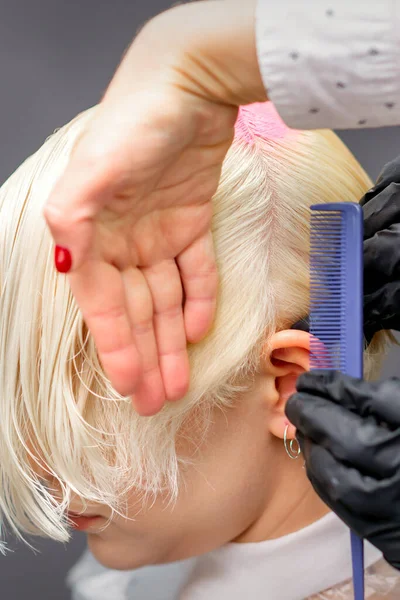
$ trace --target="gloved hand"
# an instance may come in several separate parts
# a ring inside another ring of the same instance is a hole
[[[400,330],[400,156],[385,166],[375,185],[361,200],[364,214],[364,331],[365,337],[369,342],[375,332],[385,329],[391,329]]]
[[[299,441],[305,457],[307,474],[315,490],[325,503],[359,536],[368,540],[380,550],[391,565],[400,570],[400,380],[394,378],[379,382],[360,381],[334,371],[318,371],[302,375],[297,382],[298,392],[289,399],[286,410],[287,417],[297,428]]]

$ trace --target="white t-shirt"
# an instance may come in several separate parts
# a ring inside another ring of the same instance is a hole
[[[340,584],[338,595],[317,595],[322,599],[352,599],[351,585],[344,583],[351,578],[351,557],[349,532],[347,527],[332,513],[300,531],[278,539],[258,543],[240,544],[231,543],[201,557],[160,567],[150,567],[129,572],[122,572],[105,569],[87,552],[69,574],[68,583],[73,593],[72,600],[165,600],[245,600],[303,600]],[[394,570],[387,577],[374,574],[368,576],[366,598],[379,591],[382,598],[398,584],[399,576]],[[375,548],[366,543],[366,567],[375,563],[382,557]]]
[[[260,69],[267,92],[282,118],[289,127],[301,129],[330,128],[334,129],[374,127],[400,124],[400,0],[258,0],[256,23],[256,36]]]

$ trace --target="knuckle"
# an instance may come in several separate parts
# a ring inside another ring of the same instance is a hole
[[[155,313],[160,317],[167,318],[165,319],[172,320],[181,317],[183,318],[182,307],[181,305],[175,305],[173,306],[165,307],[159,310],[159,311]]]
[[[137,323],[135,323],[133,327],[134,329],[135,334],[141,336],[146,335],[152,332],[153,328],[153,325],[152,320],[147,320]]]
[[[43,209],[43,214],[46,222],[51,229],[58,230],[65,228],[66,218],[66,207],[61,206],[53,202],[49,202]]]
[[[96,309],[91,311],[88,317],[91,321],[114,320],[114,321],[124,319],[126,318],[126,314],[124,308],[121,306],[117,306],[104,309]]]
[[[215,263],[210,263],[201,269],[197,271],[185,275],[185,279],[190,282],[200,280],[209,280],[213,285],[218,282],[219,278],[217,267]]]

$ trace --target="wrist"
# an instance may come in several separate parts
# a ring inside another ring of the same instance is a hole
[[[256,0],[204,0],[172,8],[155,18],[149,26],[154,27],[153,37],[158,29],[160,38],[164,39],[174,60],[170,64],[174,72],[175,84],[194,94],[211,101],[238,106],[255,102],[262,102],[268,99],[259,69],[256,46],[255,31],[255,16]]]

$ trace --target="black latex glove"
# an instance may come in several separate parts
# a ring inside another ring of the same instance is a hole
[[[385,166],[374,187],[362,198],[360,203],[363,207],[364,217],[364,330],[365,338],[369,341],[376,332],[385,329],[394,329],[400,332],[400,156]]]
[[[289,420],[297,427],[299,439],[305,458],[307,474],[315,490],[322,499],[359,537],[366,538],[382,552],[386,560],[394,567],[400,570],[400,379],[392,379],[373,383],[354,379],[334,371],[318,371],[302,375],[297,383],[298,392],[289,399],[286,410]]]

